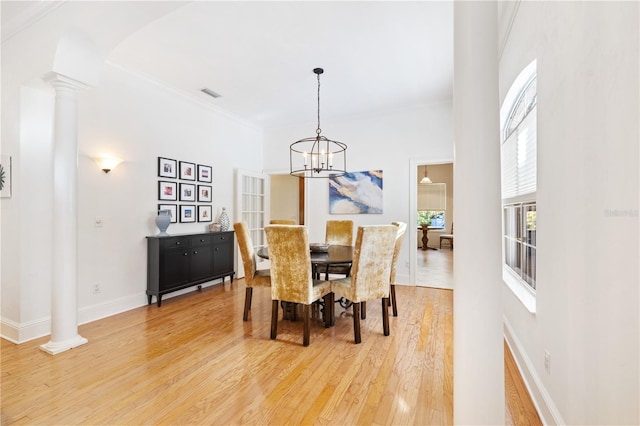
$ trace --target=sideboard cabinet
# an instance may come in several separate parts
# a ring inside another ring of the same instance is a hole
[[[234,271],[234,231],[209,233],[175,235],[167,236],[147,236],[148,249],[147,268],[147,291],[148,303],[151,304],[152,296],[156,296],[157,306],[161,306],[162,295],[196,285],[215,279],[222,278],[223,283],[227,275],[233,283]]]

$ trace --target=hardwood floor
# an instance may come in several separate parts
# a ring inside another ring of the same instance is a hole
[[[236,280],[233,285],[220,285],[164,301],[159,309],[155,304],[81,326],[80,333],[89,343],[53,357],[37,349],[47,338],[18,345],[2,340],[1,424],[383,424],[452,424],[452,291],[397,286],[399,317],[391,317],[391,336],[383,337],[380,304],[370,303],[362,327],[363,342],[358,346],[353,343],[352,317],[338,306],[336,326],[326,330],[320,321],[312,321],[311,345],[302,347],[302,322],[280,321],[277,341],[270,340],[270,289],[254,288],[251,320],[243,323],[244,280]]]
[[[453,384],[452,291],[418,287],[397,286],[399,317],[391,317],[391,336],[383,337],[380,304],[369,303],[366,320],[362,321],[362,345],[353,344],[352,316],[337,306],[336,326],[326,330],[320,321],[312,321],[311,345],[302,347],[302,322],[280,321],[277,341],[270,340],[270,289],[255,288],[250,322],[243,322],[244,280],[236,280],[232,286],[228,283],[163,301],[162,307],[151,305],[81,326],[80,333],[89,343],[55,356],[39,351],[39,345],[49,340],[44,338],[18,345],[1,340],[1,424],[97,424],[120,425],[155,424],[395,424],[429,425],[452,424]],[[537,424],[529,421],[530,411],[521,407],[522,384],[509,391],[514,372],[506,367],[507,420],[509,424]]]

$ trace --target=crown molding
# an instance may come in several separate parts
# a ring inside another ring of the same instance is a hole
[[[158,87],[167,92],[169,92],[186,100],[201,107],[211,110],[218,114],[247,127],[259,132],[263,132],[263,128],[241,117],[231,113],[198,97],[201,93],[199,90],[194,94],[183,91],[172,86],[147,74],[136,71],[106,59],[105,64],[132,76],[148,82]]]
[[[14,16],[2,21],[1,35],[2,45],[14,36],[37,22],[51,12],[67,2],[69,0],[61,0],[59,1],[44,1],[22,2],[20,3],[24,6],[22,10]]]

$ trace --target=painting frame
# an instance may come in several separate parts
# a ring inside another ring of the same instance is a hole
[[[177,160],[172,159],[164,157],[158,157],[158,177],[177,179],[177,167],[178,163]]]
[[[383,214],[383,170],[367,170],[369,171],[349,172],[340,176],[330,176],[329,181],[329,214],[333,215],[344,214]]]
[[[158,181],[158,200],[165,201],[177,201],[177,182],[166,181]]]
[[[187,180],[196,181],[196,170],[195,163],[188,162],[184,161],[179,161],[179,167],[180,173],[179,175],[181,180]]]
[[[180,183],[180,192],[179,201],[185,201],[196,202],[196,185],[188,183]]]
[[[197,201],[200,202],[211,202],[212,200],[212,186],[208,185],[198,185],[197,197]]]
[[[180,205],[180,223],[192,223],[196,222],[196,210],[195,205]]]
[[[170,223],[177,223],[178,219],[178,215],[177,214],[178,210],[177,208],[177,204],[158,204],[158,211],[163,210],[168,210],[171,212],[169,213],[170,219]]]
[[[200,182],[211,183],[212,181],[212,166],[210,166],[198,164],[197,167],[197,180]]]
[[[198,214],[198,222],[211,222],[213,221],[212,214],[212,206],[210,205],[199,205],[197,206]]]

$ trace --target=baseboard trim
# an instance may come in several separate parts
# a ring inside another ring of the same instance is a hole
[[[565,423],[561,416],[550,395],[546,389],[532,362],[526,353],[521,343],[507,319],[503,316],[503,326],[505,339],[513,356],[514,360],[535,407],[543,425],[564,425]]]
[[[0,337],[12,342],[12,343],[19,344],[45,336],[49,335],[51,330],[50,323],[50,317],[47,317],[23,323],[18,323],[4,318],[0,319]]]
[[[148,304],[147,297],[145,292],[135,294],[78,309],[78,325],[82,325],[114,315],[122,313]],[[51,319],[50,316],[24,323],[20,323],[4,318],[0,318],[0,337],[16,344],[21,344],[39,338],[50,335],[51,331]],[[195,286],[167,294],[163,296],[164,300],[194,291]],[[222,280],[217,280],[201,284],[202,288],[211,286],[221,284]]]

